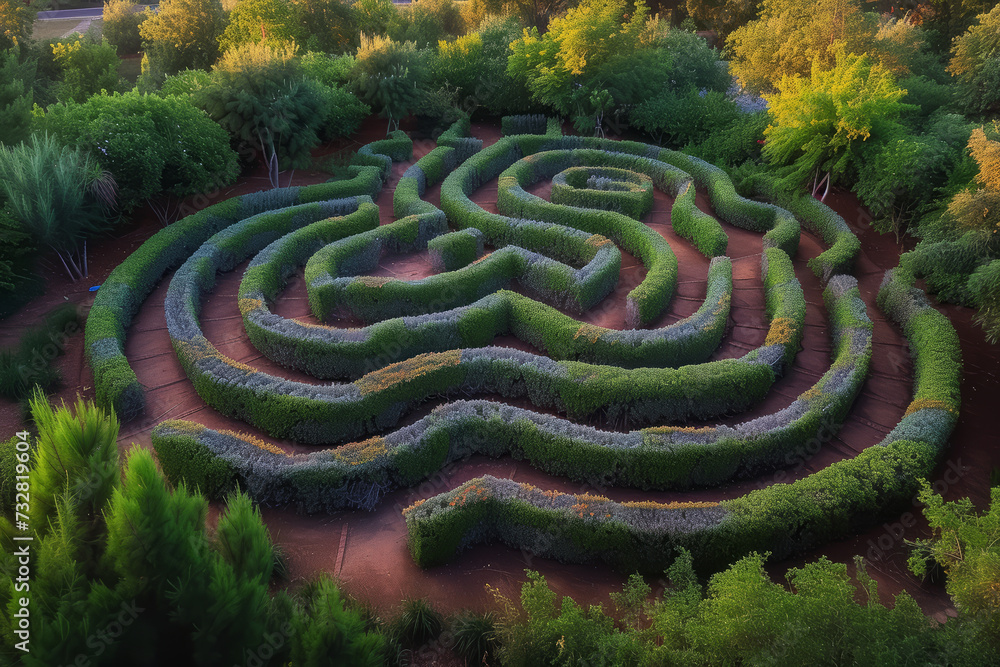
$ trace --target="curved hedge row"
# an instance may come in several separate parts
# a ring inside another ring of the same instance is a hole
[[[822,254],[808,261],[808,265],[815,275],[825,283],[834,275],[850,273],[853,269],[855,259],[860,249],[860,240],[851,230],[843,218],[823,203],[810,196],[785,194],[779,190],[773,180],[763,174],[752,178],[750,184],[756,191],[793,213],[808,230],[818,235],[828,247]]]
[[[312,443],[336,442],[395,424],[407,406],[435,395],[460,391],[489,392],[507,396],[527,396],[536,407],[552,407],[577,418],[598,414],[646,423],[652,420],[698,418],[742,410],[762,399],[797,341],[783,334],[789,325],[776,316],[771,325],[775,341],[738,358],[673,369],[644,368],[624,369],[572,361],[557,361],[505,348],[485,348],[424,354],[367,374],[350,384],[315,385],[293,382],[262,373],[222,356],[202,334],[197,319],[202,292],[213,285],[216,272],[234,266],[295,226],[311,223],[308,210],[291,209],[249,218],[212,237],[174,275],[166,299],[168,329],[179,359],[200,397],[219,411],[257,426],[272,435]],[[767,283],[780,301],[786,299],[788,282],[769,278],[780,271],[780,262],[769,260]],[[333,202],[327,207],[347,209],[345,202]]]
[[[836,359],[816,385],[780,412],[734,426],[707,428],[654,427],[627,433],[608,432],[488,401],[460,401],[443,406],[411,426],[384,436],[313,454],[289,456],[271,445],[241,434],[216,432],[183,422],[167,422],[154,429],[153,441],[165,471],[172,480],[198,486],[208,493],[223,495],[235,484],[249,490],[257,502],[268,504],[292,504],[305,511],[328,511],[357,504],[358,496],[374,503],[383,492],[396,487],[412,485],[453,462],[474,454],[525,458],[540,470],[586,482],[664,489],[717,484],[735,477],[748,477],[787,463],[787,457],[810,438],[821,439],[835,432],[865,380],[871,352],[871,324],[852,278],[829,286],[826,295],[831,313]]]
[[[295,266],[288,262],[294,249],[268,249],[261,253],[274,261],[251,264],[256,281],[257,270],[266,269],[267,277],[258,280],[276,287],[258,295],[241,285],[241,305],[245,327],[254,346],[267,357],[283,365],[305,371],[320,379],[354,378],[418,354],[487,345],[497,336],[512,334],[554,358],[633,368],[640,366],[671,367],[702,362],[709,357],[721,341],[729,314],[732,291],[732,270],[729,258],[717,258],[710,264],[705,302],[695,314],[659,329],[615,330],[581,323],[551,307],[514,292],[501,290],[468,305],[448,309],[453,297],[450,292],[438,294],[436,301],[428,303],[428,314],[387,320],[358,329],[319,327],[276,316],[265,305],[279,289],[278,275],[288,275]],[[298,240],[291,235],[276,243],[293,244]],[[249,267],[243,285],[252,273]],[[432,242],[457,233],[436,237]]]
[[[554,223],[608,237],[640,260],[647,269],[644,280],[626,296],[626,327],[634,327],[659,317],[668,305],[676,288],[677,276],[677,258],[665,238],[650,227],[625,214],[606,210],[595,210],[553,203],[526,192],[525,188],[539,181],[552,178],[564,171],[584,163],[587,167],[626,168],[648,177],[661,189],[673,193],[685,179],[685,175],[664,163],[632,155],[587,149],[543,151],[518,160],[500,174],[498,182],[497,207],[502,214]]]
[[[701,211],[696,205],[696,190],[692,179],[678,192],[671,210],[671,225],[675,232],[680,236],[692,242],[697,249],[708,257],[713,257],[725,255],[728,245],[728,236],[718,221],[712,216]]]
[[[550,203],[586,209],[592,208],[618,212],[638,220],[651,211],[653,206],[653,184],[651,179],[643,174],[624,169],[612,167],[570,167],[552,176]]]
[[[440,303],[444,294],[449,305],[467,305],[494,292],[515,280],[546,301],[580,312],[589,309],[611,292],[617,282],[621,265],[621,252],[606,239],[574,230],[561,230],[565,246],[574,243],[587,262],[580,270],[514,245],[501,248],[460,269],[411,281],[365,276],[341,277],[375,269],[383,251],[406,252],[426,246],[429,238],[447,231],[444,214],[439,211],[434,215],[412,216],[357,236],[332,243],[314,254],[306,265],[305,276],[310,307],[314,316],[324,322],[353,315],[369,322],[430,311],[429,304]]]
[[[540,555],[568,561],[603,560],[627,570],[660,571],[674,559],[678,547],[688,548],[706,570],[718,569],[751,551],[770,552],[776,559],[850,533],[855,527],[895,513],[913,497],[921,478],[929,475],[942,452],[957,417],[961,362],[957,334],[945,317],[930,307],[907,279],[889,272],[879,294],[879,305],[899,324],[910,341],[915,367],[914,398],[898,426],[878,445],[791,484],[777,484],[710,507],[670,506],[653,503],[615,503],[604,498],[553,494],[505,480],[478,478],[405,510],[412,554],[423,567],[441,563],[470,543],[498,540]],[[843,290],[851,279],[844,277],[831,281],[833,290]],[[849,311],[836,316],[853,320]]]
[[[483,255],[484,251],[484,237],[480,231],[472,228],[447,233],[430,240],[427,245],[433,269],[438,272],[454,271],[470,264]]]
[[[381,172],[383,180],[388,178],[393,162],[408,161],[412,159],[413,145],[412,140],[403,130],[396,130],[391,133],[390,138],[369,143],[359,148],[352,160],[352,165],[376,166]]]
[[[297,204],[356,195],[375,196],[381,188],[382,180],[378,170],[371,167],[352,167],[355,176],[349,180],[304,187],[284,188],[238,196],[208,207],[165,228],[150,238],[112,271],[97,293],[87,320],[85,335],[85,352],[94,376],[96,400],[105,409],[115,411],[124,422],[143,412],[145,405],[144,391],[124,354],[126,332],[136,312],[166,272],[180,264],[208,238],[240,220],[260,212]]]
[[[796,254],[800,237],[800,225],[791,213],[777,206],[745,199],[737,193],[731,180],[724,170],[698,158],[674,151],[663,150],[657,158],[690,174],[698,184],[706,188],[716,214],[730,224],[748,230],[764,232],[763,247],[779,247],[792,257]]]
[[[108,410],[113,410],[123,422],[132,419],[145,409],[144,391],[124,354],[126,332],[136,312],[165,274],[179,265],[210,237],[238,221],[265,211],[306,203],[360,196],[376,197],[381,190],[386,171],[378,150],[386,150],[401,155],[405,152],[402,139],[394,135],[394,141],[371,143],[358,150],[367,155],[348,168],[349,178],[311,186],[280,188],[233,197],[191,214],[155,234],[113,270],[96,294],[85,328],[85,354],[94,375],[94,384],[97,404]],[[379,164],[364,164],[366,159]],[[410,148],[412,155],[412,143],[407,136]]]
[[[765,232],[764,247],[778,247],[793,257],[797,250],[800,232],[799,223],[791,213],[774,205],[751,201],[739,196],[725,171],[690,156],[642,143],[589,138],[522,134],[506,137],[468,159],[446,178],[441,188],[441,205],[450,223],[459,228],[474,227],[481,230],[489,243],[499,246],[507,243],[505,236],[511,225],[511,217],[486,211],[471,201],[468,195],[493,178],[499,177],[498,208],[504,213],[557,222],[607,235],[641,258],[647,268],[647,280],[626,298],[629,309],[626,326],[638,326],[654,319],[668,302],[676,279],[676,267],[673,280],[664,262],[654,270],[649,263],[663,239],[643,225],[631,226],[632,235],[615,235],[613,215],[552,204],[524,192],[524,185],[552,176],[568,167],[580,165],[624,168],[645,173],[660,187],[677,198],[674,207],[680,212],[681,228],[693,239],[697,228],[701,250],[707,254],[720,251],[724,231],[695,210],[693,195],[682,196],[691,177],[707,186],[712,205],[721,218],[738,227]],[[518,244],[533,250],[531,245],[522,241]],[[662,252],[655,257],[667,256]]]

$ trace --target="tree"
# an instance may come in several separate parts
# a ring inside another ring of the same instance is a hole
[[[354,7],[359,33],[370,36],[384,35],[398,10],[392,0],[356,0]]]
[[[833,66],[838,48],[843,48],[850,53],[865,53],[875,37],[875,26],[861,14],[859,0],[820,0],[814,3],[805,3],[798,0],[763,0],[760,6],[760,17],[733,31],[729,36],[726,44],[731,56],[731,70],[743,86],[755,92],[773,92],[781,79],[786,76],[808,75],[816,62],[823,70]]]
[[[400,120],[414,110],[420,102],[422,88],[429,75],[424,54],[417,50],[414,42],[396,42],[387,37],[362,37],[355,61],[354,84],[360,98],[374,109],[378,109],[381,117],[388,119],[387,132],[398,125]]]
[[[269,592],[277,554],[259,512],[245,493],[234,492],[226,500],[214,532],[207,528],[208,500],[182,483],[171,489],[149,451],[135,447],[126,454],[121,471],[117,444],[118,420],[80,399],[73,415],[65,406],[54,411],[38,394],[31,403],[39,434],[31,456],[22,466],[27,467],[32,498],[30,513],[32,568],[30,592],[16,590],[17,565],[11,507],[0,507],[0,608],[0,659],[6,665],[38,666],[84,664],[101,667],[174,663],[202,667],[221,665],[380,665],[383,639],[367,630],[361,614],[347,606],[335,584],[327,579],[305,586],[305,593]],[[19,598],[30,594],[31,641],[29,654],[15,648]],[[13,448],[0,444],[0,470],[12,470]]]
[[[84,101],[89,97],[103,91],[114,92],[121,87],[121,78],[118,73],[120,61],[114,47],[103,37],[100,43],[88,40],[62,41],[53,44],[52,48],[54,60],[62,70],[62,82],[56,85],[56,97],[61,101],[69,100]]]
[[[994,0],[927,0],[925,4],[928,8],[926,22],[932,30],[940,31],[941,35],[943,48],[972,24],[976,15],[989,11],[995,4]]]
[[[147,11],[145,19],[140,26],[140,34],[145,44],[146,54],[149,60],[148,73],[159,83],[164,75],[176,73],[184,69],[207,69],[215,63],[219,54],[219,38],[226,26],[226,15],[219,0],[163,0],[155,13]]]
[[[919,135],[901,134],[892,136],[865,152],[858,169],[858,176],[854,190],[873,215],[872,225],[881,233],[892,231],[899,237],[912,221],[918,220],[940,205],[941,190],[946,186],[950,175],[958,170],[964,160],[970,125],[959,116],[952,114],[938,114],[925,133]]]
[[[955,39],[951,51],[952,55],[947,69],[953,76],[957,77],[968,95],[970,108],[974,112],[983,113],[1000,109],[1000,47],[1000,5],[996,5],[989,13],[980,14],[977,18],[978,23],[972,26],[963,34]]]
[[[10,148],[0,146],[0,188],[23,227],[38,243],[55,251],[68,275],[75,281],[88,275],[86,248],[86,237],[109,227],[107,213],[113,208],[116,188],[113,180],[87,152],[60,145],[53,136],[34,134],[30,143]]]
[[[903,132],[898,120],[900,113],[909,106],[899,102],[906,92],[897,86],[891,74],[883,66],[867,57],[839,52],[833,69],[824,71],[816,61],[810,78],[786,76],[778,85],[779,93],[767,96],[773,120],[772,124],[766,131],[765,157],[774,165],[789,165],[783,178],[787,184],[797,187],[812,179],[814,195],[825,182],[824,198],[831,184],[844,177],[854,165],[863,146],[868,148]]]
[[[648,10],[643,2],[638,2],[633,10],[624,0],[588,0],[562,17],[551,20],[548,32],[541,36],[536,28],[525,30],[523,37],[511,44],[511,53],[508,60],[508,75],[525,82],[534,99],[553,108],[560,114],[572,117],[582,127],[593,126],[603,108],[600,92],[607,89],[609,79],[617,68],[603,68],[613,58],[626,59],[640,50],[647,25]]]
[[[27,46],[32,35],[36,12],[33,6],[18,0],[0,0],[0,51],[17,46]]]
[[[508,8],[512,8],[525,25],[541,31],[545,30],[552,18],[562,15],[569,9],[575,7],[579,4],[579,0],[470,0],[470,3],[477,3],[476,13],[485,15],[504,16],[508,14]]]
[[[291,47],[276,49],[263,44],[245,44],[226,52],[212,71],[211,85],[195,93],[196,103],[227,131],[233,139],[255,148],[265,165],[275,164],[273,168],[304,168],[311,164],[310,150],[319,143],[318,131],[325,117],[322,85],[303,76]]]
[[[121,210],[129,211],[163,193],[179,197],[211,190],[232,182],[238,174],[237,154],[230,147],[227,133],[186,98],[171,96],[160,97],[132,91],[121,95],[95,95],[82,104],[72,102],[50,106],[45,115],[37,119],[38,127],[52,133],[65,143],[82,149],[97,146],[96,157],[102,168],[113,174],[119,188]]]
[[[31,60],[20,62],[21,49],[17,47],[0,53],[0,144],[13,145],[26,138],[30,131],[33,96],[32,84],[35,76],[35,61]]]
[[[933,532],[933,538],[915,541],[915,554],[909,559],[910,571],[919,576],[926,576],[928,563],[935,563],[944,569],[946,576],[946,589],[960,612],[975,622],[983,638],[996,648],[1000,648],[1000,598],[997,594],[997,583],[1000,579],[1000,488],[992,488],[990,506],[986,512],[978,514],[969,498],[947,503],[925,483],[918,499],[924,504],[924,513]]]
[[[111,44],[116,47],[119,53],[131,54],[140,51],[142,47],[142,39],[139,32],[139,26],[145,18],[138,6],[133,0],[108,0],[104,5],[102,19],[102,35]]]
[[[470,116],[480,107],[485,107],[491,113],[498,115],[526,113],[531,106],[530,95],[521,81],[516,81],[507,74],[509,44],[519,38],[524,30],[522,24],[514,17],[503,18],[490,16],[485,18],[481,24],[478,32],[472,32],[451,42],[439,42],[437,55],[431,65],[435,87],[456,86],[459,106]]]
[[[399,10],[392,17],[387,32],[393,40],[398,42],[413,41],[419,49],[436,45],[439,41],[452,38],[464,32],[464,23],[458,6],[451,0],[418,0],[407,7]]]
[[[302,36],[302,46],[311,51],[321,51],[331,53],[344,53],[356,47],[359,41],[358,14],[356,8],[344,0],[297,0],[294,4],[294,19]]]
[[[294,43],[301,43],[303,37],[294,19],[294,8],[288,0],[239,0],[229,14],[228,22],[223,33],[218,38],[220,52],[224,53],[243,44],[256,44],[261,43],[278,48]]]

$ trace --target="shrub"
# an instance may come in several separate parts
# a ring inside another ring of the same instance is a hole
[[[228,51],[250,44],[264,44],[275,49],[282,49],[294,43],[301,47],[305,36],[293,17],[296,11],[295,6],[286,0],[238,0],[233,8],[228,14],[228,21],[224,31],[218,38],[220,52],[224,54]]]
[[[314,80],[304,78],[290,48],[273,48],[265,43],[259,44],[247,43],[226,52],[214,68],[211,85],[198,92],[195,98],[198,104],[235,139],[258,150],[263,164],[276,163],[274,168],[305,168],[311,164],[311,149],[320,143],[319,134],[327,114],[327,105],[335,99],[324,93],[325,88]]]
[[[433,608],[426,598],[407,598],[401,605],[398,615],[391,624],[391,629],[405,645],[418,646],[433,640],[440,634],[443,627],[443,616]]]
[[[387,33],[389,27],[394,21],[398,10],[395,4],[388,0],[357,0],[354,5],[359,34],[370,36],[383,35]]]
[[[216,189],[232,182],[238,173],[237,154],[230,148],[226,133],[203,112],[182,97],[146,95],[133,91],[119,96],[96,95],[81,104],[72,102],[50,106],[44,116],[37,119],[38,127],[54,134],[64,143],[81,149],[97,145],[96,157],[102,168],[113,174],[119,190],[119,205],[122,210],[130,211],[162,193],[180,197]]]
[[[426,62],[422,54],[416,50],[416,45],[413,41],[397,42],[388,37],[364,36],[357,53],[353,75],[353,85],[360,98],[379,111],[379,115],[389,121],[387,131],[398,128],[399,121],[415,109],[420,99],[419,91],[427,76]]]
[[[31,142],[11,148],[0,146],[0,188],[8,200],[10,208],[32,240],[55,251],[70,278],[75,281],[88,275],[85,241],[87,237],[111,227],[106,215],[113,206],[115,198],[115,184],[87,152],[59,145],[56,138],[47,134],[32,134]]]
[[[61,69],[62,79],[56,87],[56,96],[61,101],[71,100],[82,103],[88,98],[103,91],[110,93],[116,92],[122,85],[118,72],[120,62],[114,46],[103,38],[100,43],[77,39],[73,41],[60,41],[52,44],[53,58]]]
[[[655,143],[678,148],[691,144],[702,143],[736,122],[739,115],[736,105],[721,92],[700,90],[690,88],[681,92],[666,91],[655,97],[643,101],[633,107],[629,115],[629,123],[652,137]]]
[[[21,59],[22,50],[18,48],[0,51],[0,144],[14,145],[27,138],[30,132],[32,116],[31,112],[34,98],[33,89],[37,70],[35,62],[26,59],[22,64]]]
[[[76,307],[68,304],[47,314],[42,324],[26,331],[22,336],[17,348],[0,351],[0,395],[15,401],[28,398],[37,386],[44,392],[50,391],[61,382],[61,373],[51,365],[56,357],[64,352],[68,336],[80,331],[80,317]]]
[[[422,0],[397,9],[391,16],[386,31],[393,40],[399,42],[414,42],[418,48],[425,48],[436,45],[440,41],[455,37],[464,33],[464,25],[459,8],[453,0]]]
[[[450,626],[455,642],[453,651],[468,664],[489,664],[493,659],[500,643],[497,634],[497,621],[494,612],[487,612],[483,614],[477,614],[469,612],[464,612],[459,614],[451,621]]]

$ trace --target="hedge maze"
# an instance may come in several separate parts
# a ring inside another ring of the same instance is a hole
[[[873,325],[850,270],[860,245],[840,216],[814,200],[756,201],[739,196],[725,171],[681,153],[637,142],[562,136],[559,124],[543,117],[510,117],[503,121],[504,137],[485,149],[461,121],[440,137],[437,146],[405,171],[392,195],[394,222],[380,226],[376,198],[393,162],[411,160],[414,146],[402,131],[358,150],[349,179],[236,197],[202,210],[157,233],[114,271],[99,292],[87,324],[86,343],[99,401],[127,419],[143,411],[143,392],[122,350],[130,321],[157,283],[173,269],[165,304],[169,334],[177,357],[204,403],[273,437],[317,446],[312,452],[294,455],[256,436],[176,420],[156,426],[152,440],[165,473],[218,497],[239,484],[260,503],[294,506],[305,512],[374,507],[393,488],[411,486],[471,453],[522,458],[551,475],[649,490],[683,490],[754,478],[781,468],[797,446],[843,424],[867,377],[873,351]],[[592,494],[563,494],[493,477],[478,478],[405,509],[411,552],[422,567],[443,563],[476,542],[500,542],[564,561],[603,561],[624,569],[662,570],[684,546],[709,570],[754,550],[781,557],[833,539],[904,505],[938,461],[958,414],[961,366],[957,336],[946,318],[928,305],[909,274],[890,270],[878,295],[878,306],[905,332],[914,358],[914,397],[904,417],[880,444],[792,484],[773,484],[728,501],[691,503],[617,502]],[[779,411],[732,424],[702,425],[756,406],[795,360],[804,332],[807,304],[793,264],[803,226],[828,246],[809,266],[822,284],[832,348],[830,365],[810,388]],[[760,268],[768,330],[763,344],[738,358],[710,360],[726,333],[734,289],[726,224],[763,234]],[[249,259],[237,293],[246,336],[266,358],[316,377],[316,383],[294,382],[226,358],[205,336],[198,321],[202,302],[217,277]],[[666,326],[651,327],[668,310],[678,288],[678,260],[665,237],[639,220],[651,211],[654,188],[671,196],[673,230],[710,259],[702,305],[690,316]],[[607,329],[577,319],[616,290],[625,250],[643,264],[643,278],[626,296],[624,329]],[[385,255],[428,251],[437,274],[411,281],[369,276]],[[311,312],[322,325],[281,317],[272,310],[288,279],[303,272]],[[486,211],[469,197],[496,178],[498,212]],[[441,401],[430,414],[405,427],[398,424],[417,404]],[[537,354],[494,345],[496,337],[511,335],[533,347]],[[707,193],[717,218],[694,205],[697,190]],[[423,199],[428,187],[441,183],[440,208]],[[529,192],[539,182],[551,182],[550,201]],[[774,198],[767,182],[754,184],[762,198]]]

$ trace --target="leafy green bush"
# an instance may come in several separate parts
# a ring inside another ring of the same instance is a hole
[[[357,53],[352,79],[353,89],[362,100],[378,111],[380,116],[388,119],[387,133],[392,129],[398,130],[399,121],[413,111],[420,102],[422,88],[428,76],[428,71],[425,53],[417,50],[414,41],[395,41],[388,37],[364,36]]]
[[[321,52],[309,51],[302,56],[300,60],[303,73],[308,77],[312,78],[327,86],[334,87],[341,86],[349,83],[352,71],[355,65],[355,58],[351,55],[335,55]]]
[[[997,546],[1000,535],[1000,489],[994,487],[991,491],[990,505],[986,512],[978,514],[969,498],[946,503],[941,496],[932,492],[930,487],[925,481],[919,495],[919,500],[924,506],[923,511],[933,533],[933,538],[918,540],[914,545],[914,553],[909,560],[910,569],[915,575],[927,577],[929,564],[936,564],[946,571],[946,588],[964,620],[970,623],[978,636],[995,650],[1000,649],[1000,606],[992,593],[1000,575],[1000,553]]]
[[[680,92],[668,91],[639,103],[630,110],[629,121],[630,125],[650,135],[657,144],[678,148],[692,143],[697,144],[704,142],[735,123],[739,115],[736,105],[721,92],[699,90],[690,88]]]
[[[423,0],[406,6],[398,7],[396,12],[391,15],[386,30],[389,37],[396,42],[414,42],[418,48],[435,47],[439,41],[451,39],[465,32],[464,25],[459,8],[453,0]]]
[[[302,46],[304,35],[301,28],[293,18],[296,10],[294,4],[285,0],[238,0],[228,15],[228,21],[223,32],[219,37],[219,50],[223,54],[233,49],[250,44],[263,44],[277,49],[281,49],[295,42]]]
[[[238,174],[237,154],[230,148],[227,133],[185,98],[172,95],[161,97],[132,91],[121,95],[95,95],[83,103],[70,102],[50,106],[44,116],[36,117],[36,126],[55,135],[64,143],[81,149],[96,146],[95,156],[102,167],[114,176],[119,189],[119,206],[127,212],[162,193],[180,197],[216,189],[232,182]]]
[[[310,150],[320,142],[319,133],[326,114],[323,86],[314,80],[305,79],[290,47],[273,47],[266,43],[246,43],[227,51],[213,69],[211,85],[199,91],[195,96],[196,103],[227,131],[233,139],[258,150],[261,162],[268,165],[273,159],[282,169],[308,167],[311,163]]]
[[[54,60],[61,70],[61,81],[56,87],[56,96],[61,101],[72,101],[82,102],[91,96],[103,92],[112,93],[118,91],[122,86],[118,70],[120,62],[115,49],[105,38],[99,43],[86,39],[61,40],[52,44],[52,48]]]

